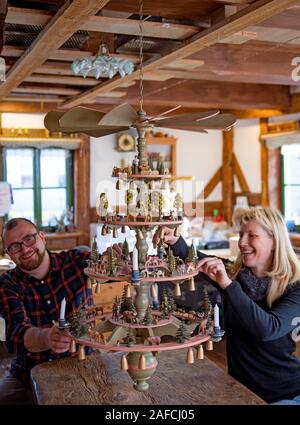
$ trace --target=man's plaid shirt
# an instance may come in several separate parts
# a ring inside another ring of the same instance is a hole
[[[23,337],[26,330],[31,327],[51,327],[54,321],[58,321],[62,299],[66,297],[66,319],[68,320],[81,304],[92,305],[92,291],[86,288],[86,277],[83,272],[89,253],[76,250],[72,250],[59,253],[52,253],[48,251],[50,256],[50,269],[48,274],[43,280],[39,280],[25,273],[17,268],[2,275],[0,279],[0,313],[6,320],[6,342],[9,352],[18,354],[12,364],[11,371],[14,376],[28,386],[30,369],[37,364],[69,355],[69,353],[55,354],[49,350],[38,353],[29,352],[24,346]]]

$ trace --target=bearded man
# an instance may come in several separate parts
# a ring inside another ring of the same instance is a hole
[[[13,218],[3,228],[2,237],[5,250],[16,264],[16,268],[3,274],[0,279],[0,313],[6,321],[6,345],[10,353],[16,353],[16,357],[11,364],[10,374],[0,381],[0,404],[29,404],[34,403],[30,389],[30,370],[37,364],[69,355],[70,338],[62,334],[53,323],[58,321],[62,299],[66,298],[66,320],[83,304],[92,305],[92,292],[87,287],[87,278],[83,272],[89,252],[83,252],[75,249],[58,253],[52,253],[46,249],[45,234],[36,227],[30,220],[23,218]]]

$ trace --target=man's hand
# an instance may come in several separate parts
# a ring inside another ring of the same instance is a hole
[[[222,289],[224,289],[231,284],[231,280],[228,276],[223,262],[221,259],[213,257],[205,257],[198,262],[196,266],[197,270],[205,274],[211,279],[217,283]]]
[[[173,245],[178,241],[179,237],[174,235],[175,229],[173,229],[166,227],[159,227],[155,233],[152,240],[154,248],[157,247],[158,244],[161,238],[164,242],[164,246],[167,247],[171,245]]]
[[[48,338],[49,338],[49,342],[51,350],[55,353],[63,353],[69,350],[71,341],[71,337],[64,334],[55,326],[53,326],[50,330]]]
[[[56,353],[62,353],[68,350],[70,346],[71,341],[71,337],[68,336],[60,332],[56,325],[55,325],[50,328],[31,327],[27,329],[24,335],[24,345],[27,350],[31,352],[40,352],[45,351],[50,349]]]

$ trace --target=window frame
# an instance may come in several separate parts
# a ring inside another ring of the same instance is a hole
[[[31,149],[33,152],[33,188],[27,188],[33,191],[33,211],[35,223],[39,229],[48,232],[56,230],[50,226],[42,226],[42,199],[41,201],[43,187],[41,187],[41,152],[45,150],[62,149],[69,152],[66,156],[65,164],[66,178],[66,184],[64,187],[66,190],[66,206],[70,208],[74,208],[74,154],[73,150],[56,147],[48,147],[43,149],[39,149],[34,147],[19,147],[16,149]],[[3,180],[7,182],[7,168],[6,153],[8,149],[15,149],[10,147],[3,147]],[[8,215],[5,216],[5,221],[8,221]]]
[[[285,188],[288,187],[300,187],[300,183],[285,183],[285,176],[286,172],[284,162],[285,164],[284,157],[284,153],[283,155],[281,148],[280,151],[280,157],[281,177],[281,195],[282,213],[283,215],[286,219],[286,203]]]

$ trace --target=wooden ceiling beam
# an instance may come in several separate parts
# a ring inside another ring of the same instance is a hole
[[[161,58],[149,60],[144,65],[144,71],[151,71],[166,66],[171,62],[189,56],[198,51],[207,47],[215,44],[220,40],[246,28],[251,25],[255,25],[272,16],[281,12],[287,8],[298,3],[298,0],[258,0],[253,4],[207,29],[185,41],[183,46],[165,53]],[[80,95],[76,96],[62,104],[63,108],[68,108],[76,106],[89,101],[100,95],[104,91],[109,91],[118,87],[123,82],[138,79],[139,71],[137,70],[130,75],[123,78],[116,77],[109,81],[98,85]]]
[[[163,104],[171,107],[179,105],[183,107],[202,108],[241,109],[277,109],[281,110],[290,106],[290,102],[289,87],[283,86],[256,84],[229,83],[208,81],[176,80],[171,80],[166,82],[163,86],[157,82],[145,82],[144,87],[144,104],[146,112],[148,105],[158,106]],[[138,87],[132,87],[128,89],[126,100],[133,105],[137,105],[138,101]],[[97,97],[97,103],[105,103],[118,104],[118,100],[113,98],[107,99],[103,97]],[[180,110],[177,111],[180,115]]]
[[[102,16],[89,16],[86,20],[78,29],[82,30],[106,33],[111,33],[133,35],[139,35],[140,31],[139,26],[139,20],[128,19]],[[170,23],[166,24],[161,22],[144,21],[143,24],[143,35],[146,37],[151,37],[178,40],[184,40],[199,32],[199,28],[197,26],[185,25]],[[6,22],[9,23],[19,24],[38,25],[42,26],[47,24],[51,18],[51,14],[47,11],[26,9],[21,8],[9,7]]]
[[[44,113],[57,108],[57,103],[43,103],[20,101],[11,101],[0,102],[0,112],[21,113]],[[283,111],[276,109],[265,110],[263,109],[259,110],[251,109],[240,110],[232,109],[223,109],[222,112],[226,112],[234,114],[239,119],[254,119],[275,116],[281,115]],[[158,106],[147,105],[147,112],[151,115],[155,115],[168,109],[167,104],[165,107],[162,103]],[[113,107],[109,104],[87,104],[85,106],[97,109],[103,112],[108,112]],[[179,109],[181,114],[187,114],[201,111],[201,108],[183,107]],[[205,107],[203,111],[207,110]]]
[[[10,70],[7,75],[6,80],[0,87],[0,99],[5,97],[27,77],[33,72],[35,68],[45,62],[51,53],[56,50],[76,32],[89,16],[93,16],[109,2],[109,0],[74,0],[70,3],[69,1],[65,3],[55,16],[52,17],[46,26],[39,34],[32,44],[19,59]]]
[[[247,4],[245,5],[253,3],[256,0],[215,0],[215,2],[225,4],[239,5],[240,4]]]
[[[7,0],[2,0],[0,3],[0,53],[1,53],[4,42],[4,24],[7,14],[8,9],[7,4]]]
[[[178,79],[199,80],[222,81],[226,82],[249,83],[264,84],[287,85],[287,86],[300,84],[291,80],[291,69],[290,62],[283,63],[281,68],[289,68],[287,72],[281,74],[281,73],[267,64],[261,62],[259,67],[252,66],[247,69],[238,71],[229,69],[224,65],[220,70],[217,64],[213,67],[204,65],[203,68],[196,71],[181,71],[170,68],[160,69],[158,72],[163,80],[163,75],[170,75],[174,78]],[[223,69],[227,70],[224,73]],[[274,63],[274,67],[276,68]]]

